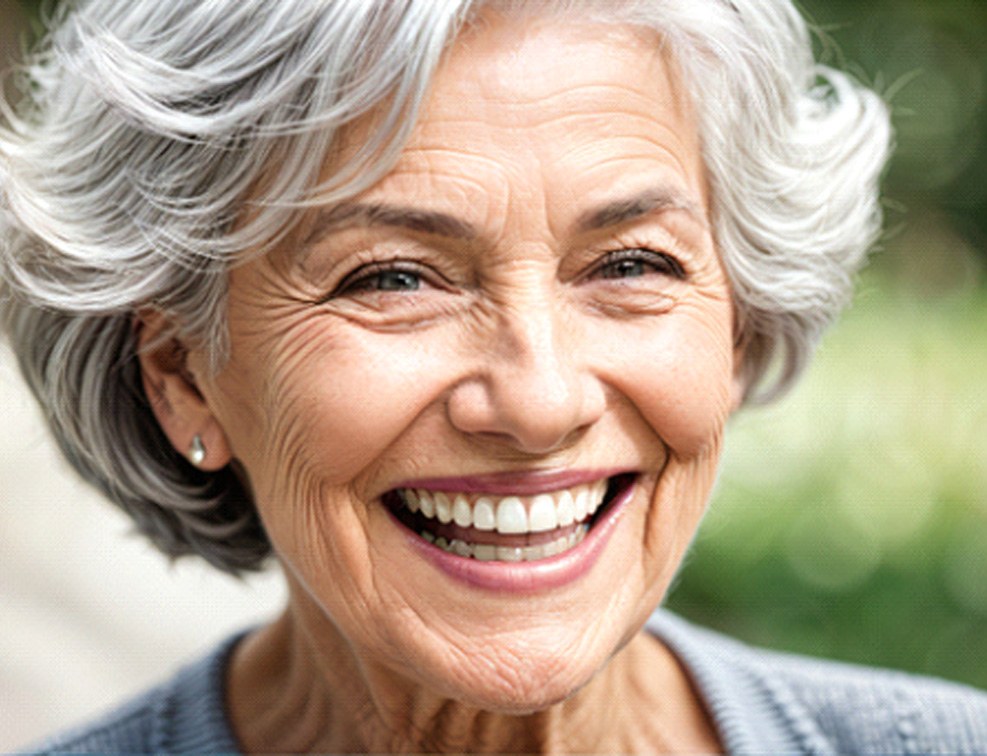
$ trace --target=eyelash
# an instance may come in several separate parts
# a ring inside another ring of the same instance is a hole
[[[678,260],[669,254],[641,247],[619,249],[606,254],[601,262],[596,265],[590,276],[599,275],[608,267],[624,262],[639,262],[652,266],[655,271],[672,277],[679,280],[683,280],[687,277],[684,268]],[[604,276],[604,278],[620,278],[617,276]]]
[[[375,279],[386,273],[402,274],[411,274],[422,280],[430,279],[429,270],[424,266],[406,261],[396,260],[374,263],[360,267],[346,276],[327,298],[328,299],[368,290],[374,289],[370,284]],[[386,289],[376,289],[380,291],[386,291]]]

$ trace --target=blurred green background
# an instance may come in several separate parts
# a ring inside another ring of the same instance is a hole
[[[815,363],[794,393],[777,405],[735,416],[714,503],[668,604],[683,614],[751,641],[799,652],[941,675],[987,688],[987,242],[987,3],[980,1],[890,0],[883,2],[816,0],[801,5],[822,31],[817,49],[824,60],[850,71],[891,99],[898,146],[885,184],[887,236],[861,279],[856,304],[826,338]]]
[[[857,303],[825,341],[811,370],[794,394],[768,409],[746,411],[734,419],[715,501],[668,603],[682,614],[750,641],[799,652],[941,675],[987,688],[987,315],[987,4],[981,0],[885,0],[815,0],[801,4],[820,29],[818,49],[824,61],[847,69],[891,99],[899,145],[886,182],[887,235],[861,280]]]

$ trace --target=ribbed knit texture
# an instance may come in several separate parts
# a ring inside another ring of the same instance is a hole
[[[987,693],[944,681],[760,650],[690,624],[664,611],[657,611],[648,622],[648,629],[664,641],[683,663],[706,704],[727,753],[734,754],[987,754]],[[29,752],[90,753],[229,754],[240,753],[225,711],[225,674],[231,652],[242,633],[230,639],[205,658],[181,670],[172,680],[155,688],[96,723],[52,740]]]
[[[674,651],[691,674],[710,711],[727,752],[741,754],[790,753],[811,754],[987,754],[987,693],[964,686],[931,678],[757,649],[688,623],[661,610],[650,619],[648,627]]]

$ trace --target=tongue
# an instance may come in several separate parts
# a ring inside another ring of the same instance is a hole
[[[450,542],[457,539],[467,543],[511,547],[537,546],[553,542],[564,536],[569,536],[579,527],[579,523],[542,532],[515,534],[505,534],[494,531],[484,531],[469,527],[461,527],[452,522],[445,524],[439,523],[438,520],[418,517],[419,533],[423,530],[432,534],[437,537],[443,537]]]

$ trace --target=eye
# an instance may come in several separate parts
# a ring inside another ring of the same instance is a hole
[[[331,294],[329,298],[371,292],[414,292],[420,290],[425,282],[424,273],[419,267],[408,263],[377,263],[361,267],[347,276]]]
[[[667,275],[679,279],[685,279],[685,272],[680,263],[674,258],[667,254],[643,248],[635,248],[618,250],[607,254],[594,270],[591,276],[607,279],[624,279],[641,277],[651,274]]]

